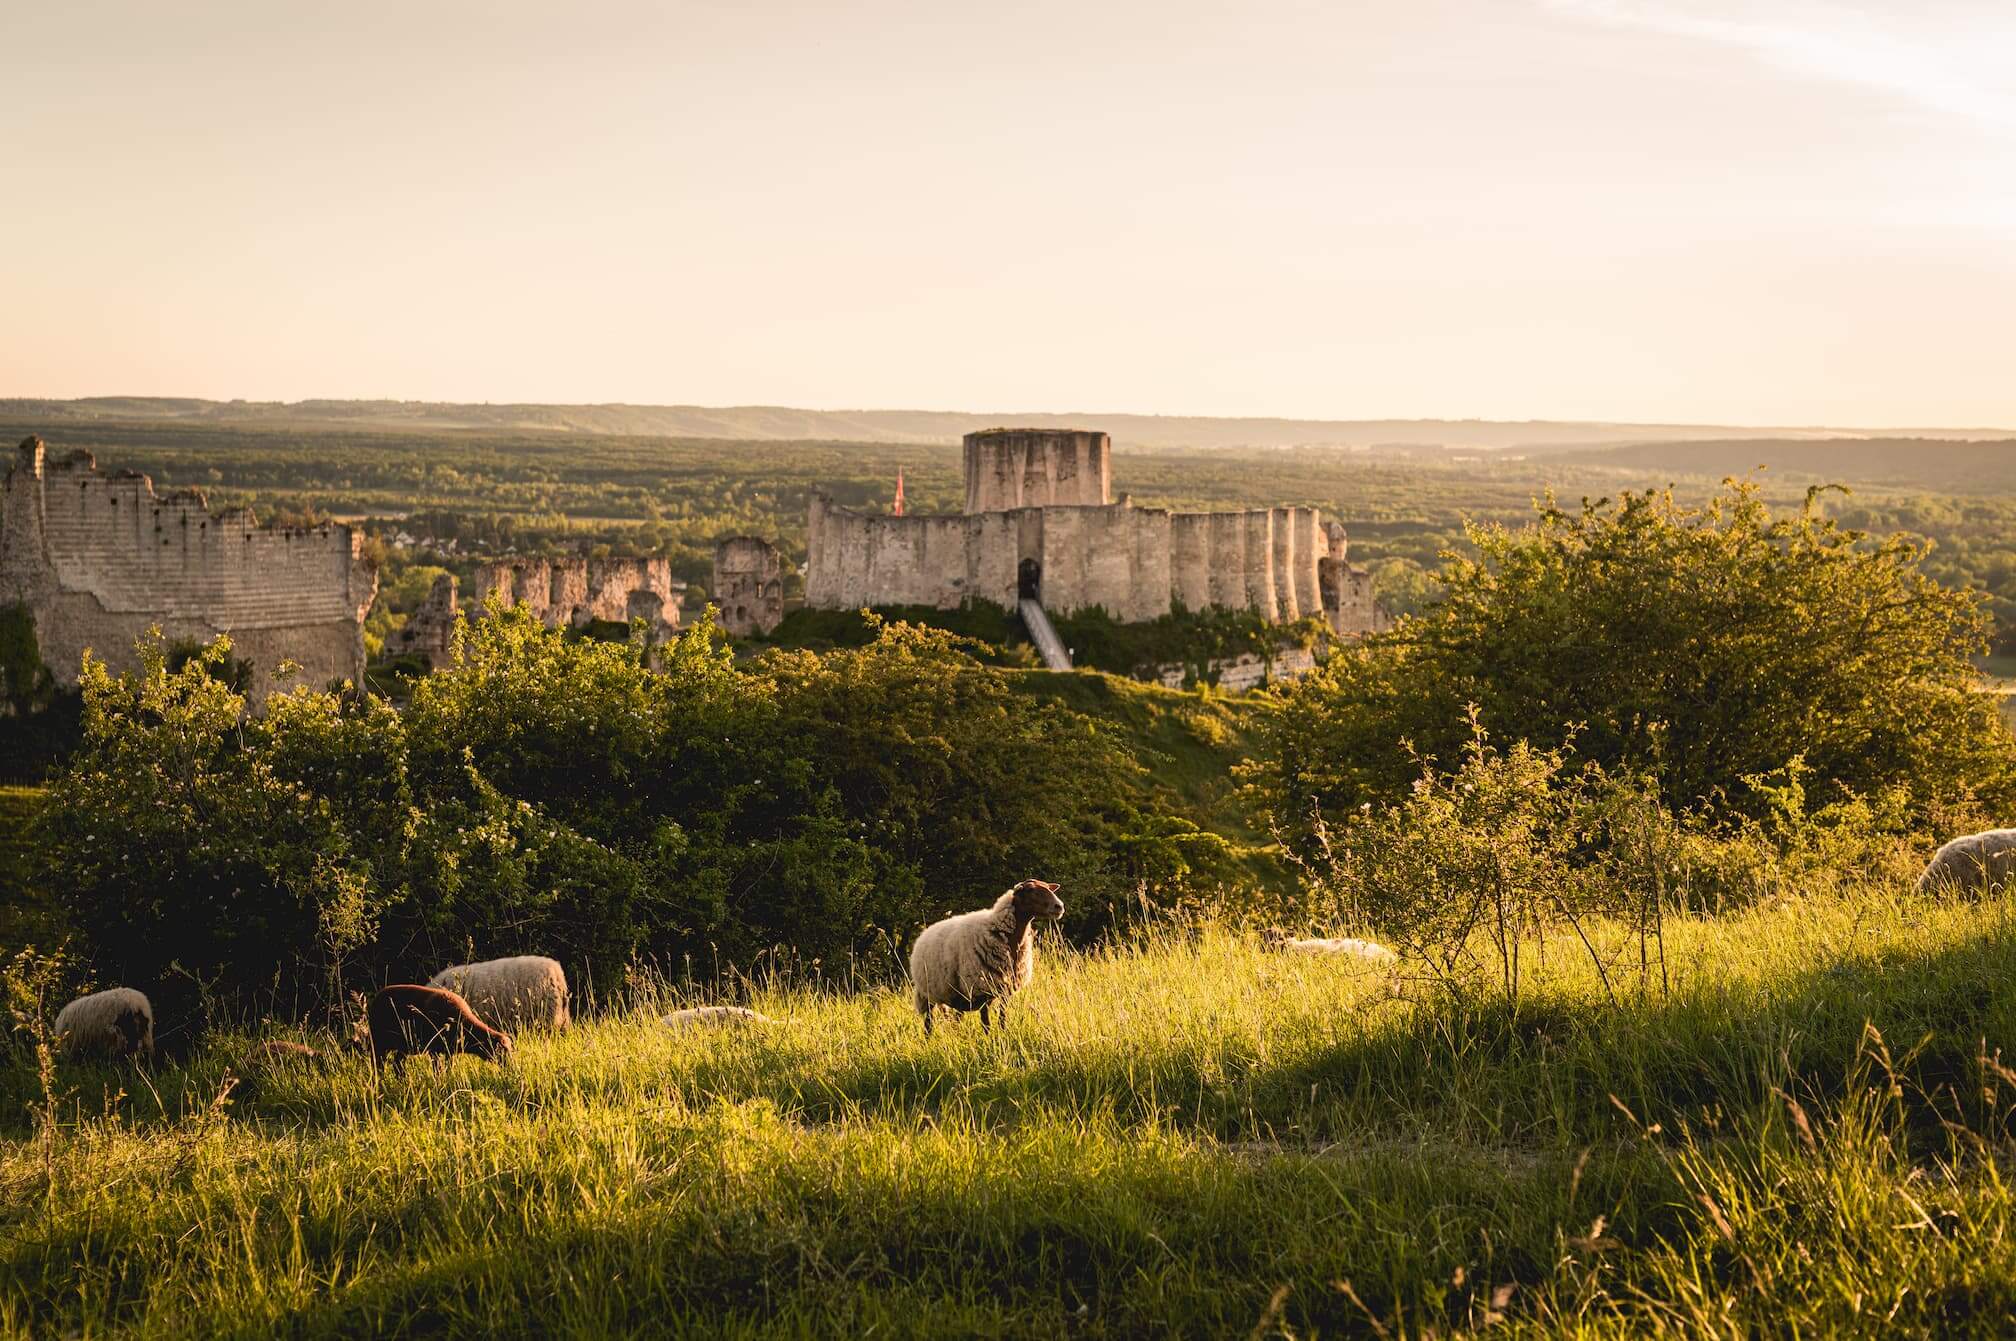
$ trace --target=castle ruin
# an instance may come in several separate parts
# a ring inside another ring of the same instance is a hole
[[[100,474],[90,453],[81,450],[51,460],[40,437],[21,442],[0,487],[0,605],[18,605],[30,612],[40,658],[61,685],[75,686],[86,649],[116,672],[137,668],[133,644],[155,625],[172,641],[205,642],[222,633],[232,638],[233,654],[251,664],[254,702],[281,688],[362,682],[365,660],[362,629],[377,589],[376,567],[362,555],[363,535],[336,524],[294,529],[261,529],[248,509],[211,514],[200,490],[156,494],[150,477],[134,471]],[[282,683],[281,662],[298,663],[300,672]]]
[[[980,599],[1012,609],[1029,599],[1051,613],[1067,614],[1098,607],[1120,622],[1145,622],[1176,610],[1251,609],[1274,623],[1321,615],[1339,635],[1357,637],[1386,626],[1391,620],[1371,595],[1370,576],[1345,558],[1342,527],[1324,525],[1316,508],[1295,506],[1212,513],[1175,513],[1110,499],[1110,438],[1100,432],[1000,429],[968,434],[964,440],[967,510],[959,515],[876,515],[845,509],[815,492],[809,507],[806,605],[823,610],[912,604],[947,609]]]
[[[623,559],[507,559],[479,565],[474,575],[474,604],[479,613],[498,592],[507,603],[524,606],[548,628],[580,628],[597,621],[621,623],[644,619],[650,643],[654,644],[678,635],[680,604],[686,583],[672,578],[668,558]]]
[[[434,580],[427,597],[388,638],[386,650],[394,655],[418,655],[425,658],[430,669],[444,668],[451,659],[454,630],[459,611],[459,581],[453,574],[443,574]]]
[[[743,637],[772,632],[783,619],[782,560],[775,546],[757,537],[734,536],[716,542],[713,564],[713,597],[723,629],[733,636]]]

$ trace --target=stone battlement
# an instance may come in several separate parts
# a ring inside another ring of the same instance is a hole
[[[101,473],[87,451],[50,460],[40,439],[30,438],[17,448],[0,493],[0,603],[24,604],[33,615],[42,658],[63,684],[74,684],[87,647],[117,671],[133,667],[132,643],[154,624],[175,641],[231,635],[236,655],[253,663],[255,699],[284,686],[275,679],[280,661],[295,660],[304,669],[294,682],[320,686],[340,678],[360,682],[364,664],[362,622],[376,594],[376,568],[362,556],[362,536],[341,525],[264,530],[245,509],[211,513],[201,492],[190,488],[157,495],[149,476],[135,472]]]

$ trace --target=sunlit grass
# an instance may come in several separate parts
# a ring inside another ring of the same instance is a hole
[[[643,1330],[776,1335],[1335,1335],[1510,1328],[1553,1334],[1752,1332],[1995,1333],[2016,1324],[2007,1122],[2016,1087],[1991,1059],[2016,1041],[2016,935],[2002,906],[1946,906],[1871,896],[1795,903],[1671,929],[1667,991],[1612,967],[1616,1006],[1573,940],[1549,945],[1546,977],[1515,1014],[1489,998],[1456,1004],[1427,983],[1331,960],[1282,956],[1215,926],[1091,954],[1049,953],[1001,1032],[965,1020],[925,1038],[905,994],[756,990],[769,1029],[673,1032],[655,1022],[666,1001],[650,994],[558,1037],[526,1036],[508,1069],[467,1060],[378,1074],[359,1058],[250,1070],[236,1037],[158,1071],[63,1068],[58,1125],[35,1128],[36,1077],[17,1057],[0,1078],[0,1331],[16,1335],[598,1335]]]

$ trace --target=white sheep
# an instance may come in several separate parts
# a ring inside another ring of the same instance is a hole
[[[2016,875],[2016,829],[1994,829],[1953,839],[1940,847],[1917,881],[1916,889],[1919,894],[1933,893],[1943,889],[1951,892],[1974,891],[1993,893],[2008,889]]]
[[[678,1010],[661,1017],[665,1026],[677,1029],[686,1029],[706,1027],[749,1027],[774,1024],[775,1020],[752,1009],[736,1006],[711,1005]]]
[[[148,997],[134,988],[116,987],[74,999],[58,1013],[54,1029],[61,1049],[71,1057],[152,1055],[154,1048],[154,1016]]]
[[[1065,909],[1055,892],[1059,886],[1038,880],[1025,880],[1000,896],[990,907],[944,919],[923,929],[911,952],[910,969],[915,1003],[927,1036],[932,1032],[934,1008],[943,1004],[957,1012],[979,1011],[983,1032],[989,1028],[989,1006],[999,1005],[1005,1028],[1005,999],[1032,980],[1034,965],[1034,925],[1037,920],[1057,920]]]
[[[1343,956],[1369,962],[1394,962],[1399,957],[1392,949],[1372,941],[1358,938],[1291,938],[1277,929],[1271,929],[1263,935],[1263,942],[1271,949],[1310,955]]]
[[[543,1028],[565,1029],[569,1022],[569,988],[560,963],[545,956],[518,956],[451,967],[433,976],[426,985],[458,993],[484,1022],[506,1032]]]

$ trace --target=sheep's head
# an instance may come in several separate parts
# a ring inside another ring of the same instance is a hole
[[[1056,920],[1064,914],[1064,905],[1056,894],[1059,885],[1034,879],[1021,882],[1010,891],[1017,914],[1025,920]]]
[[[1265,948],[1277,950],[1286,946],[1290,940],[1288,933],[1277,927],[1270,927],[1263,930],[1260,934],[1261,943]]]

